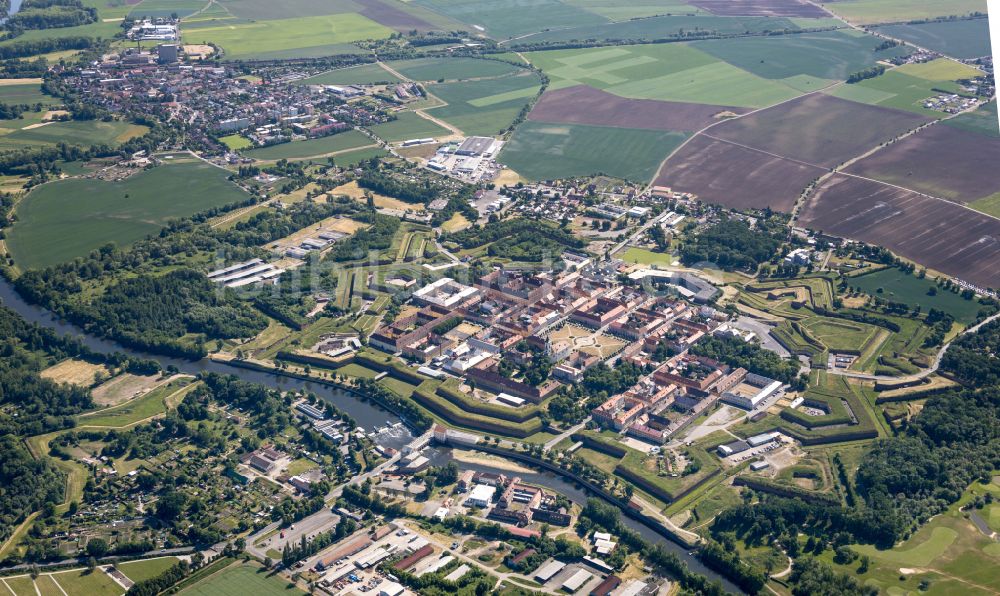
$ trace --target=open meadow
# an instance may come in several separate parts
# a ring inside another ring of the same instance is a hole
[[[17,264],[23,268],[45,267],[83,256],[109,242],[125,246],[156,232],[172,218],[189,216],[206,209],[242,201],[249,197],[244,191],[227,180],[229,172],[193,158],[187,158],[165,163],[150,170],[139,172],[122,181],[108,182],[91,178],[73,178],[52,182],[36,187],[17,206],[18,222],[9,229],[6,243]],[[170,196],[164,196],[163,189],[170,189]]]

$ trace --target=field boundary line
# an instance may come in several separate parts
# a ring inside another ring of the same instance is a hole
[[[465,137],[465,133],[460,129],[438,118],[427,113],[422,109],[413,109],[412,112],[423,118],[449,130],[454,135]],[[382,68],[402,81],[417,84],[417,82],[394,69],[382,60],[378,60],[377,64]],[[425,88],[421,86],[428,97],[437,100],[441,104],[428,109],[447,107],[449,104],[433,94]]]
[[[0,582],[2,582],[9,592],[14,596],[18,596],[5,580],[5,579],[0,578]],[[37,592],[37,587],[36,589],[36,594]]]
[[[695,132],[666,156],[661,162],[648,185],[647,190],[655,185],[656,180],[660,178],[661,173],[669,160],[691,141],[697,137],[704,134],[710,129],[716,126],[741,119],[745,117],[795,101],[811,95],[822,93],[828,90],[847,83],[842,81],[838,81],[824,87],[768,106],[755,109],[739,115],[712,123]]]
[[[46,574],[50,579],[56,586],[64,596],[69,596],[68,594],[58,581],[56,579],[54,573]]]

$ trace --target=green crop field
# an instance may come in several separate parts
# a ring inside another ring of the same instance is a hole
[[[788,82],[799,88],[804,77],[811,80],[812,88],[804,87],[803,91],[816,90],[833,81],[846,80],[850,74],[872,66],[879,60],[910,53],[901,47],[875,53],[875,49],[883,40],[876,37],[852,31],[835,31],[776,37],[752,37],[705,41],[691,44],[696,48],[735,66],[767,79],[786,79],[797,78]]]
[[[138,582],[155,577],[175,565],[179,560],[175,557],[160,557],[153,559],[141,560],[122,563],[117,565],[118,569],[134,582]]]
[[[864,24],[905,22],[922,19],[929,19],[954,15],[966,15],[976,12],[987,13],[986,0],[838,0],[834,1],[821,1],[822,6],[837,15],[855,23]]]
[[[132,18],[146,17],[168,17],[175,13],[181,18],[188,16],[204,8],[208,2],[205,0],[143,0],[133,7],[129,14]]]
[[[30,83],[22,84],[0,85],[0,102],[10,104],[30,104],[41,103],[45,105],[54,105],[63,103],[60,99],[43,93],[40,84]]]
[[[0,149],[12,149],[28,146],[53,146],[60,142],[72,145],[87,146],[99,144],[117,145],[130,139],[144,135],[148,131],[147,127],[119,121],[105,122],[97,120],[54,122],[31,128],[21,128],[0,137]],[[26,126],[32,126],[19,120],[0,122],[0,124],[22,123]]]
[[[1000,136],[1000,121],[998,121],[997,101],[993,100],[973,112],[965,113],[944,122],[943,124],[972,132],[975,132],[995,137]]]
[[[890,301],[905,303],[912,307],[920,305],[924,313],[934,308],[952,315],[957,321],[967,324],[974,321],[981,307],[976,300],[965,300],[960,296],[937,286],[932,280],[921,279],[895,268],[889,268],[869,274],[848,278],[849,285],[871,295]],[[927,294],[933,287],[936,291],[935,295]]]
[[[450,80],[491,77],[507,75],[522,70],[508,62],[495,60],[458,57],[459,58],[421,58],[389,62],[389,66],[407,78],[418,81],[435,81],[441,79]]]
[[[373,126],[369,129],[380,138],[388,142],[393,142],[419,138],[436,137],[450,134],[449,130],[412,112],[402,112],[397,114],[397,120]]]
[[[684,133],[578,125],[550,124],[528,121],[520,125],[501,153],[500,160],[525,178],[534,179],[558,178],[600,173],[636,181],[647,181],[653,177],[663,159],[688,137]]]
[[[355,130],[351,130],[321,138],[301,141],[294,141],[251,150],[246,152],[247,156],[262,160],[301,159],[329,154],[374,144],[373,140],[362,133]]]
[[[344,14],[291,18],[237,23],[221,22],[198,28],[182,28],[182,34],[185,42],[190,43],[212,42],[224,49],[226,57],[230,59],[279,57],[283,58],[320,56],[324,54],[330,46],[346,44],[366,39],[381,39],[393,34],[391,30],[359,14]]]
[[[624,2],[613,0],[563,0],[568,4],[597,14],[614,21],[623,21],[638,18],[643,18],[666,14],[696,14],[704,12],[693,6],[684,3],[680,0],[638,0],[634,2]]]
[[[523,108],[537,93],[541,83],[535,74],[526,74],[490,79],[440,84],[427,86],[429,92],[448,104],[442,107],[430,109],[428,113],[449,123],[463,131],[467,135],[493,135],[510,126]]]
[[[245,596],[249,595],[260,596],[271,596],[296,595],[305,593],[276,576],[272,576],[260,566],[255,564],[237,564],[212,575],[180,592],[187,596]]]
[[[539,31],[556,23],[561,27],[576,27],[606,23],[608,20],[598,15],[556,0],[496,0],[486,3],[476,0],[414,0],[415,4],[457,21],[470,25],[470,31],[481,31],[496,39],[502,39]]]
[[[748,107],[761,107],[792,98],[800,94],[796,89],[779,81],[765,79],[722,61],[691,44],[674,43],[533,52],[527,55],[530,61],[549,75],[552,89],[584,84],[625,97]]]
[[[125,246],[156,232],[171,218],[189,216],[206,209],[245,200],[249,195],[227,180],[229,172],[206,163],[189,158],[141,172],[117,182],[76,178],[51,182],[35,188],[17,206],[18,222],[8,230],[7,245],[16,262],[22,267],[32,268],[49,266],[85,255],[109,242]]]
[[[285,19],[283,18],[321,16],[339,13],[345,13],[356,12],[360,5],[352,0],[284,0],[279,3],[268,0],[216,0],[220,5],[237,18],[251,20]]]
[[[779,17],[723,17],[711,15],[696,15],[692,16],[676,14],[672,16],[656,16],[613,23],[605,23],[573,28],[553,27],[548,30],[513,41],[511,45],[516,48],[518,43],[563,42],[597,39],[620,40],[644,40],[651,41],[671,37],[682,38],[686,33],[697,30],[708,31],[721,35],[741,35],[747,32],[758,33],[782,30],[796,31],[802,29],[793,19]],[[824,25],[809,23],[810,27]]]
[[[360,84],[389,83],[399,82],[399,79],[377,64],[367,64],[363,65],[338,69],[319,74],[296,82],[297,84],[314,85],[343,85]]]
[[[876,28],[877,32],[961,59],[977,58],[991,53],[988,19],[984,18],[916,24],[902,24]]]

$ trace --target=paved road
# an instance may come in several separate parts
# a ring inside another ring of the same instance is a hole
[[[939,368],[943,357],[954,341],[964,336],[978,332],[980,328],[987,324],[1000,319],[1000,311],[979,323],[966,329],[951,341],[943,345],[937,353],[931,367],[914,374],[897,377],[893,376],[876,375],[840,369],[828,369],[828,373],[863,380],[894,382],[904,382],[920,380],[936,372]]]
[[[543,449],[545,451],[549,451],[557,444],[564,439],[584,428],[591,419],[592,418],[588,415],[584,420],[544,444]]]
[[[273,522],[247,538],[247,551],[256,556],[262,558],[266,557],[266,551],[272,549],[280,551],[286,543],[299,541],[303,535],[308,536],[313,536],[335,526],[339,521],[339,516],[333,513],[327,505],[315,513],[300,520],[294,524],[296,530],[285,530],[285,539],[279,539],[280,534],[273,536],[257,545],[258,541],[281,527],[280,522]],[[336,487],[326,496],[325,501],[328,505],[334,501],[342,495],[344,487],[348,485],[357,485],[380,474],[399,460],[403,454],[402,450],[391,458],[363,474],[353,477],[347,482]],[[428,444],[432,436],[432,431],[428,432],[413,439],[408,446],[415,450],[420,449]]]
[[[733,325],[739,329],[755,333],[760,340],[762,347],[776,353],[783,358],[787,358],[791,357],[791,353],[778,342],[774,338],[771,334],[771,326],[761,321],[745,315],[741,315]]]

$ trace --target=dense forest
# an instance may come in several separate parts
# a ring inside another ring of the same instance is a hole
[[[754,228],[740,219],[724,219],[701,231],[682,245],[680,250],[681,260],[687,266],[708,264],[726,270],[755,271],[759,265],[775,257],[787,232],[784,225],[772,225],[764,220],[759,220]]]
[[[952,343],[942,360],[941,367],[964,383],[973,386],[1000,385],[1000,321],[995,321],[982,327],[978,333],[966,335]]]
[[[81,0],[24,0],[19,11],[8,19],[4,26],[16,33],[20,31],[78,26],[95,22],[97,18],[97,8],[84,6]]]

